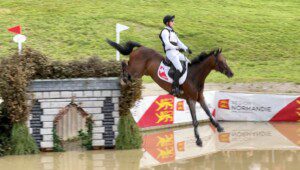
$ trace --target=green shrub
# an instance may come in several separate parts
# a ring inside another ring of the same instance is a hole
[[[63,145],[62,146],[62,141],[58,135],[57,136],[56,126],[54,126],[52,130],[53,134],[53,151],[56,152],[64,152]]]
[[[30,134],[28,128],[25,123],[14,123],[13,126],[11,136],[11,141],[12,149],[11,153],[14,154],[18,155],[27,154],[34,154],[39,152],[38,148],[34,140]]]
[[[136,149],[141,147],[142,143],[142,138],[138,128],[133,118],[129,112],[128,114],[121,116],[120,119],[118,129],[119,134],[116,140],[116,148],[119,149]]]
[[[1,103],[0,106],[0,156],[6,155],[10,153],[11,151],[10,137],[12,126],[11,122],[8,116],[7,110],[3,105],[3,103]]]
[[[11,150],[10,141],[9,143],[9,138],[7,136],[0,134],[0,156],[3,156],[9,154],[9,153]]]
[[[120,107],[119,105],[120,115],[120,119],[118,127],[118,130],[119,134],[116,140],[116,148],[119,149],[136,149],[141,147],[142,142],[142,138],[138,127],[131,114],[130,109],[134,106],[135,102],[136,101],[141,98],[141,94],[142,82],[140,79],[134,79],[132,83],[124,86],[122,86],[121,90]]]
[[[86,123],[87,128],[87,132],[86,132],[82,130],[78,131],[79,135],[78,135],[81,141],[81,146],[86,148],[87,150],[91,150],[93,149],[92,142],[92,134],[93,126],[93,122],[91,117],[88,117]]]

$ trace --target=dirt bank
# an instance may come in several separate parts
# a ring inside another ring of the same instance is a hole
[[[258,82],[254,83],[206,83],[205,86],[205,91],[215,90],[224,91],[235,92],[256,93],[261,93],[280,94],[286,94],[299,95],[300,93],[300,85],[298,85],[294,83],[284,83],[264,82]],[[146,83],[148,84],[144,84],[143,95],[144,96],[158,95],[162,94],[166,94],[166,91],[165,91],[159,87],[156,83]]]

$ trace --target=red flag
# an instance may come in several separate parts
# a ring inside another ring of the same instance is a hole
[[[12,32],[16,34],[21,34],[21,26],[19,25],[8,29],[8,31]]]

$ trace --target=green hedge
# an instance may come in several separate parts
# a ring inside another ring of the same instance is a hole
[[[44,55],[27,47],[23,52],[23,53],[20,57],[17,53],[2,60],[0,66],[0,94],[3,100],[3,106],[7,111],[7,115],[0,114],[1,117],[5,116],[5,118],[10,120],[10,124],[18,131],[21,130],[25,133],[15,133],[10,129],[10,135],[14,133],[14,137],[10,136],[10,140],[14,143],[14,147],[19,146],[12,149],[12,154],[28,154],[36,152],[36,147],[30,134],[24,129],[26,120],[28,119],[29,113],[26,103],[27,98],[26,89],[31,80],[38,79],[52,79],[75,78],[102,77],[119,77],[121,72],[121,66],[120,62],[112,61],[103,61],[98,57],[91,57],[87,59],[78,61],[53,61]],[[133,80],[132,85],[121,86],[120,111],[121,121],[123,116],[131,116],[129,110],[136,100],[140,98],[141,94],[141,80]],[[141,137],[138,130],[133,133],[125,134],[119,133],[120,136],[127,135],[132,135],[139,138],[135,140],[140,141]],[[128,143],[125,145],[132,145],[125,148],[139,148],[141,146],[141,142],[137,145],[135,141],[134,143]],[[119,125],[119,129],[128,128],[120,123]],[[131,126],[137,128],[136,124],[134,122],[130,121]],[[0,155],[4,147],[0,145]],[[117,145],[121,144],[123,142],[118,142]],[[29,149],[22,149],[26,146]],[[118,148],[123,148],[125,147],[117,147]]]
[[[3,103],[1,103],[0,106],[0,156],[6,155],[6,154],[10,153],[11,149],[10,138],[12,126],[11,122],[8,117],[8,114],[6,110],[3,106]]]

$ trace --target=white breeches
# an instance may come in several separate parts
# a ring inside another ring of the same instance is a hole
[[[182,64],[181,66],[180,60],[185,61],[185,56],[177,50],[170,50],[166,52],[166,55],[167,57],[172,63],[175,67],[175,68],[181,72],[183,71]]]

